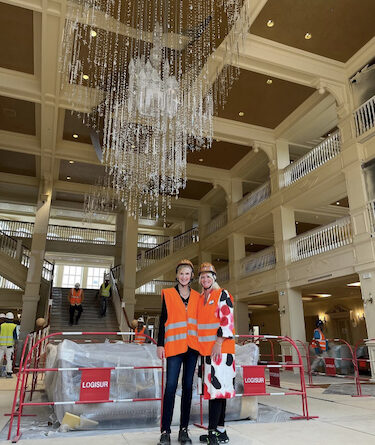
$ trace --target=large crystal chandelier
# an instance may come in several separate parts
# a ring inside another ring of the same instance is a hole
[[[212,122],[215,106],[223,103],[237,71],[233,66],[248,25],[247,0],[95,0],[76,0],[68,2],[61,60],[62,90],[71,107],[85,123],[97,131],[102,139],[106,177],[100,179],[86,199],[86,208],[92,212],[122,205],[134,216],[142,214],[154,217],[165,216],[172,197],[178,197],[180,189],[185,187],[187,151],[211,147],[213,131]]]

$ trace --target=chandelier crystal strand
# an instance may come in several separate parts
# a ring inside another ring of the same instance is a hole
[[[171,204],[171,197],[177,197],[186,184],[186,163],[188,150],[198,150],[211,147],[213,131],[212,115],[224,102],[231,85],[238,75],[238,70],[234,67],[241,43],[248,30],[248,0],[171,0],[69,0],[65,25],[60,65],[63,92],[70,105],[86,124],[98,132],[101,136],[106,173],[86,199],[87,212],[112,208],[122,205],[134,216],[145,214],[152,217],[164,217]]]

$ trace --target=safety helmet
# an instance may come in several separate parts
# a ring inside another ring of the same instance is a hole
[[[5,313],[0,313],[0,318],[5,318],[5,316],[6,318]]]
[[[137,321],[140,322],[144,323],[144,319],[141,315],[141,317],[139,317]]]
[[[181,266],[187,266],[191,268],[192,272],[192,278],[194,275],[194,267],[191,261],[187,259],[183,259],[179,261],[176,267],[176,274]]]
[[[203,273],[208,273],[208,272],[216,275],[216,273],[217,273],[215,268],[212,264],[208,262],[205,262],[200,265],[200,266],[198,274],[200,275]]]
[[[317,328],[321,328],[324,324],[325,323],[321,320],[319,318],[316,322],[316,326]]]
[[[8,312],[5,317],[7,318],[5,319],[13,320],[14,318],[14,314],[12,312]]]
[[[109,281],[110,277],[109,273],[108,275],[107,273],[104,277],[105,282],[106,281]]]
[[[76,282],[78,283],[75,283],[75,288],[78,289],[80,288],[80,283]]]

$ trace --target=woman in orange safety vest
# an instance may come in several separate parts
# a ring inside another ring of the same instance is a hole
[[[202,391],[204,398],[209,400],[209,417],[208,434],[200,436],[200,441],[211,445],[221,443],[225,443],[229,441],[225,428],[226,399],[235,397],[234,381],[236,373],[235,368],[234,316],[233,311],[233,298],[227,290],[220,288],[216,281],[216,269],[211,263],[202,263],[199,270],[199,282],[203,288],[198,305],[198,344],[201,357],[198,374],[202,379]]]
[[[177,385],[181,367],[183,367],[180,427],[178,441],[182,444],[188,444],[192,443],[187,430],[189,422],[192,396],[192,384],[198,356],[197,325],[197,307],[200,294],[189,287],[194,275],[194,268],[190,260],[184,259],[179,262],[176,268],[176,277],[177,283],[175,287],[162,290],[162,309],[159,327],[157,354],[159,359],[167,359],[166,383],[163,402],[163,410],[160,439],[158,445],[170,444],[171,423],[172,419]]]

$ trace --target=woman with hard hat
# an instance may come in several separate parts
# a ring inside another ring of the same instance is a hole
[[[182,444],[188,444],[192,443],[188,433],[188,427],[191,407],[193,378],[198,356],[197,327],[197,307],[200,294],[189,287],[194,275],[194,268],[190,260],[184,259],[177,264],[176,271],[176,277],[177,283],[175,287],[162,290],[162,309],[159,328],[157,354],[159,359],[167,359],[166,383],[163,402],[163,410],[160,439],[158,445],[170,444],[171,424],[172,419],[177,385],[181,367],[183,367],[180,427],[178,441]]]
[[[200,441],[213,445],[220,443],[227,443],[229,439],[224,426],[226,406],[226,400],[235,396],[234,381],[236,373],[234,357],[235,351],[234,330],[233,298],[226,289],[221,289],[216,280],[216,269],[211,263],[202,263],[199,269],[199,282],[203,288],[198,305],[198,344],[201,357],[199,367],[198,376],[203,379],[202,384],[202,391],[204,398],[209,400],[209,417],[208,434],[200,436]]]

